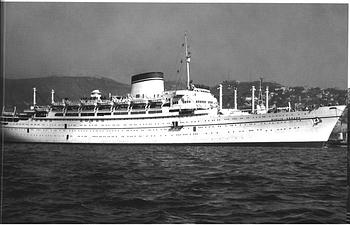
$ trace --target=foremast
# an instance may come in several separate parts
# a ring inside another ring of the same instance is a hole
[[[188,43],[187,38],[187,34],[185,31],[185,49],[186,65],[187,81],[187,89],[190,89],[190,56],[191,58],[190,53],[188,50]]]

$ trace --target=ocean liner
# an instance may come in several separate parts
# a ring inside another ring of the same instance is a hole
[[[187,81],[187,88],[182,90],[164,91],[164,74],[160,72],[152,72],[135,75],[131,77],[131,93],[124,97],[120,96],[110,96],[104,98],[99,90],[93,90],[89,98],[83,98],[76,102],[66,100],[59,102],[55,102],[53,89],[51,95],[51,104],[47,106],[39,106],[36,102],[36,89],[33,87],[33,106],[22,113],[12,112],[2,112],[1,121],[2,130],[5,141],[12,142],[80,143],[109,144],[222,144],[255,145],[296,144],[301,145],[320,144],[327,141],[336,123],[346,107],[342,105],[321,107],[312,110],[300,111],[292,110],[290,106],[273,110],[269,107],[269,90],[266,86],[265,97],[265,102],[256,102],[255,94],[256,88],[252,86],[252,95],[251,110],[239,110],[237,106],[237,90],[234,91],[234,109],[222,109],[222,86],[220,85],[219,101],[211,94],[209,90],[197,87],[190,82],[190,56],[187,45],[187,39],[185,34],[185,54]]]

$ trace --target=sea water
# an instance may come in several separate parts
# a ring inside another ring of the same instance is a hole
[[[346,148],[247,147],[221,146],[122,145],[28,144],[9,144],[4,145],[4,156],[3,223],[346,223]]]

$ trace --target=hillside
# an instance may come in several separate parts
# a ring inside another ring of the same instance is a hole
[[[239,82],[239,84],[234,80],[232,81],[224,81],[222,82],[223,88],[223,108],[233,108],[234,106],[234,99],[233,95],[234,87],[237,87],[237,100],[238,108],[250,108],[250,102],[246,102],[245,97],[250,97],[251,95],[251,89],[252,85],[254,85],[256,89],[256,97],[258,96],[259,86],[259,81],[249,82]],[[265,90],[266,86],[269,86],[270,93],[274,90],[279,88],[283,85],[277,83],[271,82],[264,82],[263,87],[263,93],[265,93]],[[211,92],[218,100],[219,96],[219,90],[218,85],[209,88]]]
[[[11,110],[15,105],[19,111],[27,108],[32,105],[33,87],[37,88],[37,104],[42,105],[49,104],[51,99],[51,89],[55,89],[55,100],[60,101],[65,98],[76,100],[80,98],[89,96],[91,91],[95,89],[99,89],[103,95],[108,96],[108,92],[114,95],[125,95],[130,92],[130,85],[118,82],[114,80],[107,78],[79,77],[54,77],[19,79],[6,79],[5,84],[5,105],[7,110]],[[287,106],[289,101],[293,107],[298,107],[303,108],[315,105],[342,104],[346,104],[347,91],[329,88],[327,89],[298,87],[285,87],[280,84],[272,82],[264,82],[263,89],[264,94],[266,84],[270,89],[270,107],[274,104],[278,106]],[[247,99],[251,96],[251,86],[255,84],[256,90],[256,97],[258,94],[259,82],[240,82],[239,85],[234,81],[223,81],[223,107],[233,107],[233,89],[236,85],[238,88],[238,105],[240,109],[245,108],[250,108],[251,101]],[[171,90],[185,88],[185,84],[172,81],[165,81],[165,90]],[[202,87],[210,89],[213,94],[218,98],[219,92],[218,85],[211,87],[204,87],[204,85],[194,84],[198,87]]]
[[[7,110],[12,110],[13,106],[16,106],[18,110],[27,109],[32,104],[33,98],[33,87],[36,87],[37,91],[37,104],[42,105],[50,104],[51,98],[51,89],[55,89],[55,100],[60,102],[63,98],[76,99],[85,96],[89,96],[91,91],[98,88],[102,93],[104,95],[108,96],[108,93],[112,93],[112,95],[124,95],[130,92],[130,85],[117,82],[111,79],[105,78],[81,77],[46,77],[42,78],[14,79],[5,79],[5,105]]]

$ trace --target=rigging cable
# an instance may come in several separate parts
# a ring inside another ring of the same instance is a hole
[[[178,76],[179,76],[177,81],[177,85],[182,83],[183,80],[181,80],[187,76],[188,75],[184,72],[187,71],[182,69],[185,67],[187,69],[187,61],[188,59],[186,53],[191,54],[190,52],[185,52],[185,54],[182,58],[181,56],[180,66],[180,69],[177,71],[179,71]],[[186,43],[182,42],[181,47],[182,47],[181,52],[185,49],[182,48],[186,48]],[[189,44],[187,47],[187,50],[191,49],[190,48]],[[185,31],[185,35],[189,32]],[[190,82],[186,80],[184,83]],[[186,84],[186,89],[188,88]]]
[[[182,55],[183,49],[181,48],[178,52],[177,54],[176,61],[176,73],[177,77],[176,81],[175,85],[176,83],[175,89],[177,90],[180,86],[181,85],[183,80],[182,81],[183,76],[181,76],[183,71],[183,62],[184,60],[182,56],[180,57],[181,53]],[[184,43],[182,43],[181,46],[182,47],[184,46]],[[177,60],[180,58],[180,61]]]

